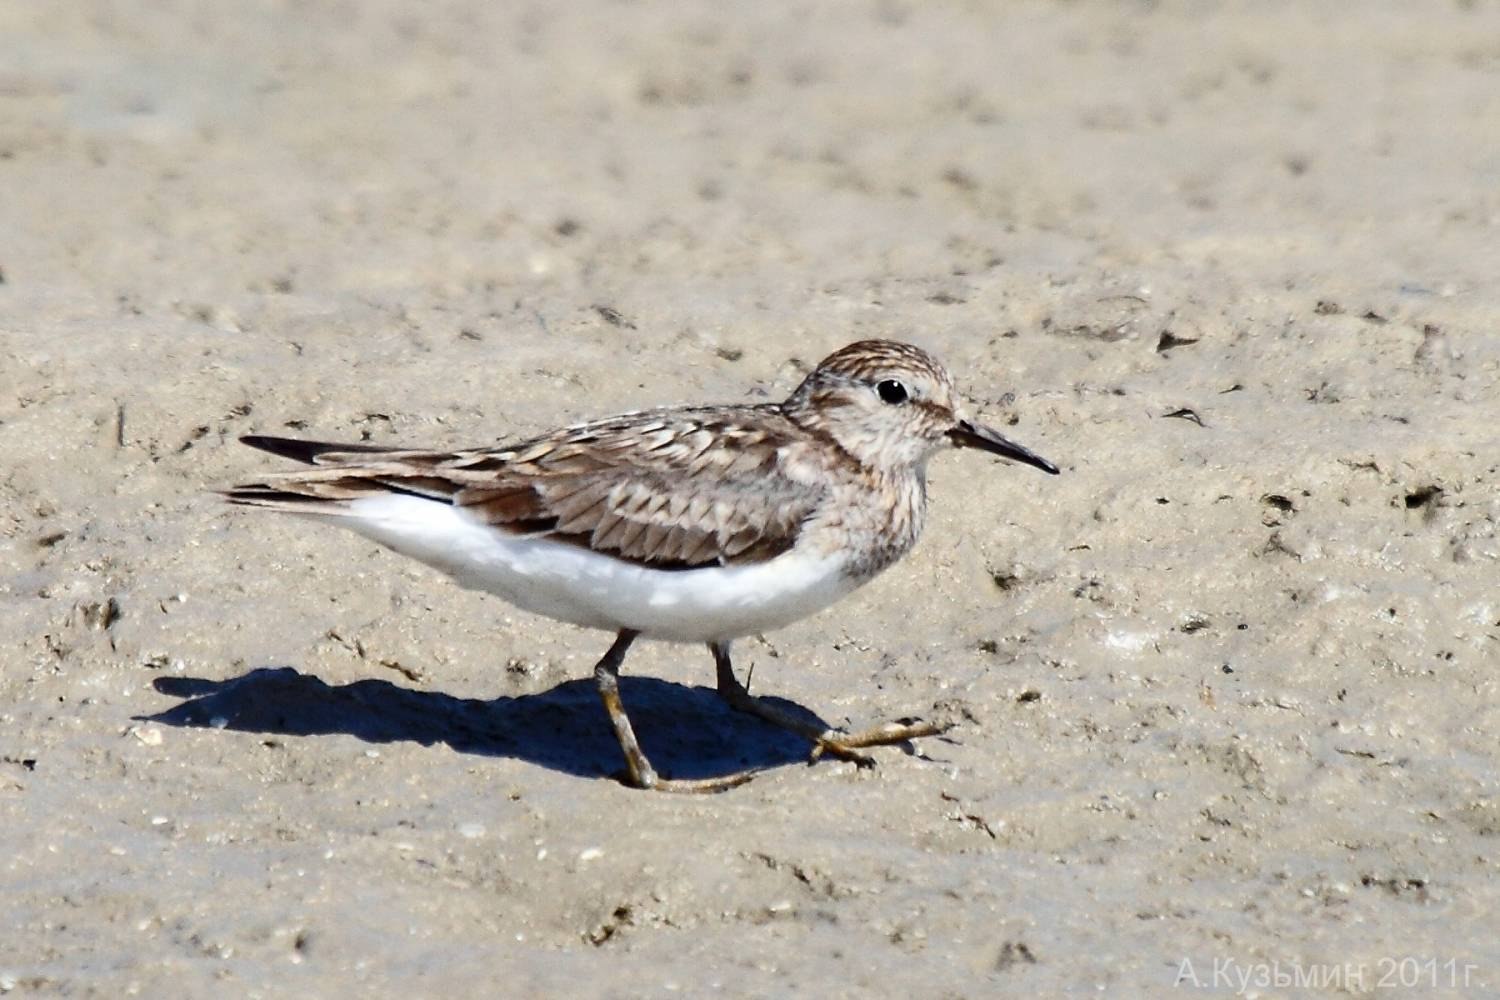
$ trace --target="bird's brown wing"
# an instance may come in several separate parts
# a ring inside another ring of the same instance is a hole
[[[407,494],[455,504],[495,527],[520,534],[548,536],[656,568],[684,568],[763,561],[790,549],[825,489],[812,476],[800,476],[788,457],[801,433],[772,407],[700,407],[641,412],[578,426],[512,445],[452,452],[392,450],[265,438],[245,439],[251,445],[312,464],[310,469],[270,475],[225,492],[231,502],[308,513],[336,514],[349,500],[388,493]]]

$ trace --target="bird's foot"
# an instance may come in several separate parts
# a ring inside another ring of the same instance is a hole
[[[678,779],[662,778],[647,764],[644,769],[632,769],[628,767],[616,776],[621,783],[633,788],[652,791],[686,794],[714,794],[726,791],[746,784],[759,774],[759,770],[754,769],[707,779]]]
[[[826,755],[854,763],[863,770],[874,767],[876,759],[860,750],[867,747],[905,743],[916,738],[938,735],[953,727],[951,722],[930,723],[914,719],[904,719],[852,733],[815,725],[751,695],[737,683],[721,682],[720,694],[733,708],[756,716],[779,727],[802,736],[814,744],[808,761],[815,761]]]
[[[856,763],[861,768],[874,767],[875,760],[868,755],[860,752],[860,748],[904,743],[917,738],[940,735],[953,727],[951,722],[932,723],[913,719],[904,719],[894,722],[886,723],[855,733],[848,733],[837,730],[827,730],[816,737],[808,760],[815,761],[825,754]]]

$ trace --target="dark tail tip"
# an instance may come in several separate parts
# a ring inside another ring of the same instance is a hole
[[[320,456],[326,453],[353,454],[388,454],[392,449],[380,445],[319,442],[260,435],[247,435],[239,438],[242,443],[260,450],[308,464],[315,464]]]
[[[239,438],[240,442],[251,447],[283,457],[312,465],[319,454],[337,447],[329,444],[263,435],[247,435]]]

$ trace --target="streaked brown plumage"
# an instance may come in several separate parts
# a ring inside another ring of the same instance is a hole
[[[620,638],[595,671],[635,785],[677,788],[657,777],[640,752],[611,684],[625,649],[637,634],[704,641],[715,651],[721,692],[736,705],[808,734],[820,748],[863,761],[858,737],[815,732],[748,697],[727,666],[730,640],[808,614],[872,577],[908,552],[921,531],[925,510],[925,465],[930,455],[947,446],[976,447],[1056,473],[1052,464],[965,417],[948,371],[919,347],[886,341],[861,341],[830,355],[780,404],[681,407],[637,412],[570,427],[518,443],[455,451],[430,451],[246,437],[247,444],[307,463],[311,468],[271,474],[225,492],[233,503],[329,518],[433,564],[458,579],[559,619],[616,630]],[[610,565],[654,571],[592,596],[576,593],[563,569],[543,583],[550,562],[506,569],[523,540],[554,544],[558,560],[568,548],[590,552]],[[404,517],[443,510],[472,550],[474,530],[491,533],[482,560],[455,543],[433,551],[438,529],[420,522],[421,544],[403,545],[400,522],[369,503],[385,496]],[[936,730],[908,727],[866,742],[886,742]],[[663,617],[658,604],[693,604],[694,609]],[[749,567],[765,567],[751,578],[730,572]]]
[[[790,548],[825,489],[822,483],[798,481],[780,474],[779,463],[797,445],[799,431],[776,406],[702,407],[644,411],[573,427],[512,445],[453,452],[360,449],[299,442],[315,470],[273,474],[228,492],[233,502],[320,514],[338,503],[380,492],[407,492],[456,504],[495,527],[523,534],[541,534],[659,569],[682,569],[772,558]],[[277,439],[249,438],[246,443],[284,453],[295,450]]]

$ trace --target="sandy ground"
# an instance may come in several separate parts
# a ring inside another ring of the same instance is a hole
[[[1500,390],[1500,8],[1488,3],[1251,4],[903,3],[784,5],[385,3],[36,4],[0,2],[0,808],[0,991],[18,995],[365,996],[843,996],[1500,995],[1500,696]],[[650,754],[678,776],[771,767],[746,788],[704,799],[633,793],[607,777],[620,763],[585,676],[608,638],[526,616],[339,531],[223,508],[204,491],[276,464],[234,443],[246,431],[463,446],[647,404],[776,398],[829,349],[873,334],[916,340],[947,359],[985,417],[1066,467],[1057,479],[967,453],[933,463],[931,520],[918,552],[838,608],[739,649],[756,685],[845,724],[944,711],[964,720],[950,738],[882,752],[875,772],[802,761],[805,747],[719,705],[704,650],[648,644],[632,653],[625,691]]]

